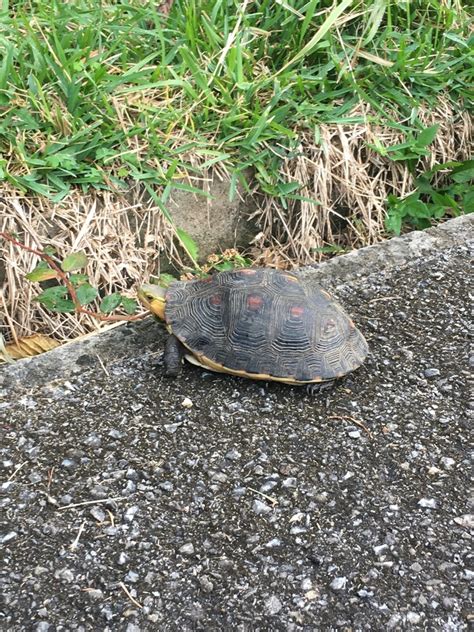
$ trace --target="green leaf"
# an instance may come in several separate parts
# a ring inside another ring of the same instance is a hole
[[[446,193],[442,193],[434,191],[432,191],[431,196],[432,199],[435,204],[442,206],[446,208],[458,208],[458,204],[451,196]]]
[[[75,312],[75,306],[73,301],[66,297],[68,293],[66,286],[53,286],[55,287],[48,288],[34,299],[46,308],[52,311],[64,313],[69,312]]]
[[[460,205],[461,207],[464,211],[464,213],[469,214],[474,212],[474,190],[470,190],[466,192],[464,196],[462,196]]]
[[[130,315],[134,314],[136,312],[138,304],[137,301],[131,298],[122,296],[121,301],[122,306],[125,312]]]
[[[417,136],[416,141],[416,145],[419,147],[425,147],[431,144],[436,136],[439,128],[439,123],[434,125],[426,128]]]
[[[342,252],[344,251],[344,248],[340,246],[336,245],[329,245],[327,246],[317,247],[311,248],[311,251],[326,254],[330,254]]]
[[[158,283],[161,287],[168,287],[169,285],[177,280],[173,275],[165,273],[162,273],[159,278]]]
[[[89,283],[82,283],[76,290],[76,294],[80,304],[82,305],[86,305],[92,302],[96,298],[98,294],[98,290],[90,285]]]
[[[385,221],[385,226],[387,231],[395,233],[396,235],[400,235],[402,223],[402,218],[400,214],[396,213],[389,213]]]
[[[445,205],[432,205],[431,208],[432,217],[436,219],[441,219],[446,213],[447,209]]]
[[[61,265],[62,271],[68,272],[79,269],[83,268],[88,264],[88,259],[86,255],[82,252],[75,252],[77,253],[72,253],[65,258]]]
[[[455,182],[460,183],[467,183],[474,179],[474,160],[469,160],[457,168],[453,169],[452,178]]]
[[[45,261],[40,261],[33,271],[30,272],[25,275],[26,279],[33,282],[39,282],[51,279],[57,278],[57,272],[52,269]]]
[[[192,261],[197,265],[198,251],[198,247],[196,243],[193,239],[187,232],[180,228],[176,228],[176,233],[183,247]]]
[[[69,279],[73,285],[80,285],[85,282],[86,282],[90,279],[89,278],[87,274],[78,273],[74,273],[70,275]]]
[[[235,269],[235,263],[232,261],[225,261],[223,262],[215,265],[214,267],[219,271],[226,271]]]
[[[122,301],[122,296],[118,293],[114,293],[105,297],[101,302],[100,307],[100,311],[103,313],[109,313],[116,309]]]
[[[414,218],[430,218],[432,215],[428,206],[428,205],[420,200],[413,200],[415,201],[410,201],[403,205],[406,210],[406,214]]]
[[[75,312],[75,306],[72,300],[68,299],[58,299],[54,306],[48,308],[54,311],[60,313],[66,313]]]
[[[65,296],[68,292],[66,287],[61,285],[51,287],[44,290],[37,298],[37,300],[43,299],[47,299],[56,300]]]

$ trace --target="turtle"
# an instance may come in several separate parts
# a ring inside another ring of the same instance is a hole
[[[325,290],[291,272],[270,268],[244,268],[218,272],[208,277],[187,281],[174,281],[167,288],[152,284],[143,284],[138,293],[141,302],[156,316],[164,321],[170,334],[166,343],[164,357],[165,375],[177,376],[180,370],[183,356],[190,362],[212,371],[259,380],[265,380],[300,385],[319,385],[329,383],[360,367],[368,354],[368,345],[363,335],[343,309]]]

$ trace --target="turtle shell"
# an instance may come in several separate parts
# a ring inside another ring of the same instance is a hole
[[[292,273],[267,268],[220,272],[202,280],[172,283],[166,295],[165,317],[168,328],[184,345],[198,363],[215,370],[253,378],[298,383],[320,382],[339,377],[359,367],[367,355],[367,343],[350,318],[336,302],[322,289],[305,283]]]

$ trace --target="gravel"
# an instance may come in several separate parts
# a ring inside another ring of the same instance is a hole
[[[188,365],[177,380],[164,379],[160,357],[164,339],[160,326],[150,321],[105,333],[93,348],[89,339],[79,354],[72,344],[60,370],[67,348],[49,353],[50,371],[46,357],[2,370],[3,426],[0,461],[3,465],[2,499],[3,587],[2,629],[11,631],[142,630],[467,630],[472,620],[470,596],[473,512],[468,502],[470,464],[467,451],[473,408],[469,408],[469,252],[464,242],[453,247],[428,250],[386,267],[340,264],[345,274],[339,277],[334,262],[318,278],[350,311],[370,342],[371,353],[365,365],[331,390],[312,397],[296,387],[253,382],[206,372]],[[84,362],[84,355],[98,353],[102,362]]]

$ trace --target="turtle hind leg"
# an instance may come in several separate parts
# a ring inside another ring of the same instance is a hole
[[[317,382],[311,383],[306,385],[306,391],[309,395],[313,396],[332,389],[336,385],[336,380],[335,379],[322,382]]]
[[[176,377],[179,373],[184,355],[184,348],[180,341],[175,336],[171,334],[166,341],[164,353],[164,359],[165,375],[168,377]]]

